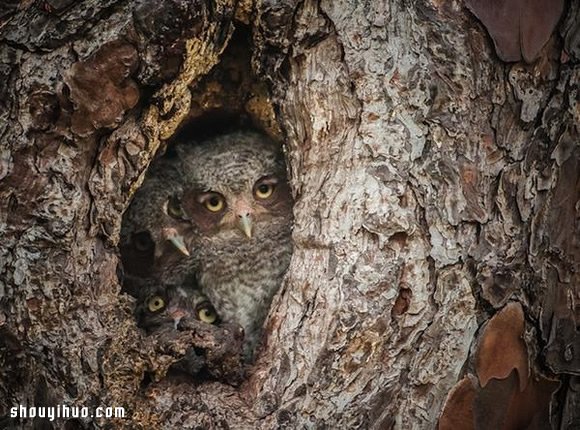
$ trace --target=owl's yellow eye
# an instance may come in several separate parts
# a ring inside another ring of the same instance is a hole
[[[198,306],[197,311],[198,316],[200,321],[210,324],[214,324],[218,319],[217,314],[215,310],[212,305],[208,302],[204,302]]]
[[[205,199],[203,203],[208,210],[215,213],[220,211],[223,210],[225,204],[224,203],[224,199],[218,194],[212,194]]]
[[[174,196],[168,200],[167,205],[167,214],[172,217],[178,219],[183,219],[184,217],[184,212],[181,206],[181,204],[178,198]]]
[[[165,307],[165,302],[163,298],[159,296],[154,296],[148,300],[148,308],[150,312],[157,312],[161,310]]]
[[[258,199],[264,200],[270,198],[274,192],[275,188],[277,182],[275,178],[269,177],[265,177],[256,182],[254,189],[254,196]]]
[[[273,192],[273,185],[267,184],[260,184],[256,189],[255,193],[256,197],[257,197],[261,199],[265,199],[271,196]]]

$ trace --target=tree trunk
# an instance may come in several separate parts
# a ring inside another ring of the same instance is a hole
[[[367,428],[545,428],[580,429],[580,3],[567,4],[557,29],[532,64],[499,61],[485,28],[461,2],[292,1],[236,2],[231,0],[49,1],[8,2],[0,14],[0,424],[9,428]],[[294,253],[286,279],[274,301],[266,326],[265,346],[241,385],[230,376],[237,367],[209,339],[224,333],[188,334],[164,345],[137,329],[132,312],[134,300],[120,290],[118,244],[122,216],[153,158],[184,133],[194,134],[237,117],[284,139],[295,204]],[[51,421],[10,417],[12,408],[18,406],[125,406],[125,419],[86,418]],[[165,375],[189,342],[203,343],[217,364],[209,378],[178,380]]]

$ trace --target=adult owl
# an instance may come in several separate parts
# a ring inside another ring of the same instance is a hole
[[[169,201],[182,193],[183,188],[178,158],[164,157],[154,162],[147,175],[141,187],[136,191],[131,204],[124,215],[121,233],[120,248],[124,271],[127,275],[125,285],[127,290],[133,294],[137,294],[138,285],[143,280],[154,278],[161,281],[166,266],[189,256],[183,237],[188,226],[176,221],[168,212]]]
[[[182,163],[183,192],[180,199],[170,201],[168,211],[175,219],[190,224],[194,232],[185,240],[191,253],[192,269],[177,270],[182,273],[195,272],[199,284],[223,320],[240,324],[245,330],[245,355],[250,358],[260,338],[262,326],[274,295],[279,287],[290,260],[292,251],[291,231],[293,202],[287,180],[285,162],[280,147],[263,135],[252,131],[239,131],[215,137],[197,144],[181,143],[176,148]]]

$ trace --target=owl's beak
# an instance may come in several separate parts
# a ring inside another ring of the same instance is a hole
[[[175,330],[177,330],[180,322],[183,318],[183,317],[187,316],[187,313],[181,309],[177,308],[169,308],[167,312],[170,317],[173,321]]]
[[[182,236],[178,235],[169,239],[172,244],[182,253],[186,256],[190,256],[190,254],[186,247]]]
[[[191,256],[185,244],[183,237],[177,232],[175,228],[168,228],[163,231],[165,238],[171,242],[180,252],[187,256]]]
[[[251,218],[249,214],[244,214],[246,215],[241,215],[239,218],[239,222],[238,226],[243,233],[249,238],[252,238],[252,222]]]

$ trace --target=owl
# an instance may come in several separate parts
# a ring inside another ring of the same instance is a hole
[[[159,275],[170,262],[177,261],[190,255],[183,240],[187,224],[177,222],[168,212],[170,207],[175,206],[168,203],[173,199],[178,197],[182,191],[182,185],[179,168],[178,159],[166,157],[158,160],[151,167],[142,185],[136,192],[132,202],[124,215],[121,232],[120,249],[123,267],[129,281],[140,280],[152,278],[160,279]],[[136,293],[134,285],[140,282],[133,282],[129,292]]]
[[[138,293],[135,315],[139,326],[150,333],[164,329],[177,330],[180,322],[185,318],[194,319],[210,324],[219,324],[219,317],[209,300],[198,288],[185,286],[164,285],[152,280],[143,286]]]
[[[176,148],[181,161],[183,188],[181,198],[170,201],[168,211],[177,221],[189,224],[193,232],[185,240],[191,255],[186,269],[170,269],[183,274],[194,273],[200,286],[224,321],[241,324],[245,332],[244,352],[247,358],[251,358],[261,336],[261,329],[273,298],[289,265],[292,252],[291,230],[293,201],[287,180],[285,162],[280,147],[261,134],[250,131],[239,131],[215,137],[197,144],[180,143]]]
[[[136,318],[139,326],[146,330],[148,334],[157,336],[163,343],[163,339],[170,339],[172,333],[176,333],[181,328],[180,323],[188,328],[187,321],[197,320],[209,324],[218,324],[220,320],[214,308],[207,298],[199,289],[186,286],[165,285],[153,280],[148,280],[138,292],[138,298],[135,310]],[[205,354],[199,352],[196,347],[192,346],[187,350],[182,358],[171,366],[172,370],[195,376],[207,365]]]

